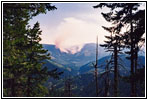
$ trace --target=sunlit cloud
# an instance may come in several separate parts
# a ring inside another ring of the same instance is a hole
[[[42,32],[41,38],[42,38],[41,44],[53,44],[62,51],[65,52],[75,53],[81,50],[81,49],[85,43],[96,43],[96,37],[98,34],[98,39],[99,44],[103,43],[103,42],[105,38],[103,37],[109,33],[104,30],[103,30],[102,26],[108,26],[109,24],[105,21],[100,12],[102,11],[98,9],[93,9],[95,8],[91,7],[97,4],[82,4],[84,5],[77,3],[79,4],[54,4],[56,5],[58,9],[52,12],[49,12],[45,15],[40,15],[34,18],[33,19],[31,23],[35,23],[33,22],[39,21]]]
[[[100,31],[97,23],[93,23],[78,19],[73,17],[68,17],[70,18],[65,18],[63,22],[58,26],[56,30],[57,30],[55,34],[56,34],[54,43],[55,43],[56,47],[59,48],[61,49],[59,50],[66,52],[71,51],[71,53],[74,53],[80,51],[83,46],[83,44],[88,43],[95,43],[96,41],[96,36],[99,35],[99,43],[102,43],[104,38],[104,33],[102,29],[100,27]]]

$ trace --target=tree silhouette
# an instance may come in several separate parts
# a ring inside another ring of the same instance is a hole
[[[107,97],[110,95],[109,89],[111,86],[110,87],[111,80],[109,79],[109,75],[112,71],[112,67],[110,66],[113,62],[113,54],[112,54],[110,59],[108,60],[106,60],[106,62],[104,66],[105,66],[105,70],[102,74],[101,72],[100,78],[103,78],[104,76],[105,83],[104,96]]]
[[[108,51],[113,53],[113,57],[114,71],[114,96],[118,96],[118,73],[119,75],[118,70],[118,64],[119,66],[118,61],[118,54],[121,53],[121,47],[123,47],[121,44],[121,38],[120,34],[115,34],[113,30],[113,27],[107,28],[108,27],[103,27],[103,28],[111,33],[111,35],[109,36],[104,36],[109,40],[104,42],[107,43],[103,45],[99,45],[106,48],[107,49],[107,53]]]
[[[98,37],[97,35],[96,44],[96,63],[94,64],[93,62],[93,66],[95,70],[94,73],[96,86],[96,96],[99,96],[98,81]]]
[[[114,32],[115,30],[117,33],[121,32],[121,31],[123,28],[127,30],[126,31],[122,36],[122,40],[125,42],[123,42],[126,46],[126,47],[130,49],[130,50],[131,51],[127,52],[130,56],[129,58],[131,62],[131,96],[136,96],[136,92],[135,79],[134,77],[136,69],[137,69],[137,65],[138,51],[138,44],[139,42],[144,40],[142,37],[145,31],[145,16],[144,16],[140,18],[139,14],[141,14],[145,15],[145,10],[139,10],[140,3],[102,3],[93,7],[96,8],[100,8],[105,7],[110,8],[110,12],[106,13],[102,13],[103,16],[107,21],[112,23],[114,28]]]

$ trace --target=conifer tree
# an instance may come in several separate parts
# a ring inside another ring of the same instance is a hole
[[[45,96],[46,92],[47,92],[46,89],[43,84],[46,80],[48,76],[52,77],[57,78],[60,73],[57,73],[56,70],[49,71],[48,72],[46,67],[43,68],[42,66],[44,63],[43,61],[50,58],[49,55],[46,50],[43,49],[41,44],[38,43],[42,39],[38,36],[42,33],[39,27],[39,23],[37,22],[32,29],[28,26],[28,22],[32,17],[36,16],[41,13],[46,13],[48,9],[48,11],[56,9],[56,7],[55,6],[51,6],[51,4],[37,3],[4,3],[3,6],[3,58],[3,77],[4,83],[3,81],[4,86],[3,88],[4,96],[14,96],[12,97],[19,96]]]
[[[121,43],[121,39],[120,34],[116,34],[111,30],[114,28],[110,27],[112,28],[103,27],[103,28],[111,33],[111,35],[109,36],[104,36],[109,40],[104,42],[107,44],[101,45],[101,46],[106,48],[108,53],[108,51],[111,52],[112,52],[113,56],[114,71],[114,96],[118,96],[118,76],[119,72],[118,71],[119,67],[118,58],[119,53],[121,53],[121,47],[122,47]]]
[[[142,14],[145,15],[145,11],[144,10],[140,10],[138,9],[140,5],[139,3],[102,3],[93,7],[95,8],[100,8],[105,7],[110,8],[110,12],[106,13],[102,13],[102,14],[107,21],[112,23],[115,26],[113,26],[116,31],[120,32],[123,28],[127,29],[125,33],[122,36],[124,43],[130,50],[131,51],[127,52],[130,56],[131,66],[131,96],[136,96],[135,85],[135,77],[134,79],[135,72],[136,68],[137,70],[137,66],[138,48],[138,43],[142,40],[143,42],[142,35],[144,34],[145,30],[145,16],[144,16],[140,18],[141,13]]]
[[[39,27],[39,23],[37,22],[32,29],[28,30],[28,35],[27,33],[28,40],[27,49],[28,51],[26,52],[27,60],[29,60],[25,63],[27,63],[25,67],[26,67],[27,71],[26,70],[27,83],[26,87],[27,86],[26,94],[27,92],[26,96],[28,97],[29,96],[39,95],[41,93],[45,94],[44,93],[44,92],[42,88],[47,91],[42,85],[45,80],[46,80],[48,75],[47,70],[44,69],[46,68],[42,68],[43,62],[43,60],[48,59],[50,59],[49,54],[46,54],[47,51],[43,49],[41,48],[43,48],[41,44],[39,44],[39,42],[41,39],[39,36],[41,35],[41,31]],[[38,91],[37,93],[35,92]]]

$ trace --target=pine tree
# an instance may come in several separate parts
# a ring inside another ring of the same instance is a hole
[[[44,88],[45,91],[47,89],[42,86],[42,85],[47,78],[48,74],[47,75],[47,70],[44,68],[43,67],[42,69],[43,63],[44,65],[43,60],[48,59],[50,59],[49,54],[46,54],[47,51],[43,49],[41,48],[43,48],[41,44],[39,44],[39,41],[42,39],[39,37],[41,34],[41,32],[39,27],[39,23],[37,22],[32,29],[28,30],[28,35],[27,33],[28,40],[27,49],[28,51],[26,52],[27,60],[29,60],[25,62],[27,63],[26,65],[26,69],[27,69],[26,73],[27,81],[27,87],[26,94],[27,92],[26,96],[28,97],[29,96],[39,95],[40,93],[44,94],[44,92],[42,88]],[[37,93],[35,92],[38,91]]]
[[[6,96],[4,95],[12,96],[16,96],[18,95],[16,92],[18,88],[21,84],[19,83],[20,77],[23,72],[22,70],[23,64],[25,57],[24,51],[24,46],[27,40],[27,39],[23,34],[27,32],[25,28],[26,23],[27,25],[28,18],[24,17],[26,16],[22,16],[28,13],[26,11],[22,11],[19,9],[9,9],[6,7],[13,5],[13,6],[16,4],[2,4],[4,5],[3,20],[4,24],[3,25],[3,40],[4,46],[3,50],[4,50],[3,54],[4,54],[3,58],[4,63],[3,66],[4,82],[4,86],[9,88],[7,89],[4,88],[4,93],[8,93],[3,95]],[[22,18],[26,18],[27,19],[22,20]],[[8,84],[11,83],[10,85]]]
[[[4,96],[45,96],[46,92],[47,92],[45,86],[44,88],[44,83],[46,80],[48,76],[50,76],[56,78],[62,73],[57,73],[56,70],[48,71],[46,67],[43,68],[42,66],[44,63],[44,59],[50,59],[49,54],[47,54],[47,51],[43,49],[41,44],[38,42],[42,40],[39,36],[41,33],[39,26],[39,23],[37,22],[32,29],[28,26],[28,22],[32,17],[36,16],[41,13],[46,13],[47,9],[48,11],[53,10],[57,8],[55,6],[51,6],[51,4],[47,4],[41,3],[42,4],[37,3],[33,4],[29,3],[28,4],[22,3],[12,3],[14,4],[8,3],[4,3],[3,6],[3,44],[4,46],[3,51],[3,75],[4,83],[3,81],[4,87]]]
[[[138,57],[138,53],[140,49],[141,45],[142,47],[141,42],[143,45],[145,41],[146,40],[142,37],[145,32],[145,10],[138,10],[136,13],[132,13],[132,10],[130,13],[132,17],[132,22],[130,23],[131,29],[132,30],[127,31],[124,35],[124,42],[128,49],[129,47],[130,49],[130,51],[125,52],[130,55],[132,56],[126,58],[131,60],[132,57],[133,59],[131,65],[132,66],[133,64],[133,67],[131,69],[131,86],[132,84],[131,88],[132,92],[131,94],[132,96],[136,96],[137,94],[137,88],[135,76],[137,74],[137,70],[138,62],[137,63]],[[139,16],[142,15],[144,16]]]
[[[119,53],[121,53],[121,47],[122,47],[121,43],[121,39],[120,34],[116,34],[111,30],[114,28],[110,27],[112,28],[103,27],[103,28],[111,33],[111,35],[109,36],[104,36],[109,40],[104,42],[107,44],[101,45],[101,46],[106,48],[108,53],[108,51],[111,52],[112,52],[113,56],[114,71],[114,96],[118,96],[118,76],[119,72],[118,71],[119,67],[118,58]]]
[[[128,52],[126,52],[130,55],[131,67],[131,96],[136,96],[135,85],[135,77],[134,79],[135,72],[136,68],[137,70],[137,66],[138,48],[138,44],[140,41],[141,39],[143,42],[143,39],[141,38],[145,31],[145,26],[144,21],[145,23],[145,17],[140,18],[139,14],[144,14],[145,16],[145,11],[143,10],[138,10],[138,9],[140,5],[139,3],[102,3],[94,7],[94,8],[98,8],[106,7],[110,8],[110,12],[108,13],[102,13],[102,14],[108,22],[110,22],[115,26],[113,26],[116,31],[119,32],[124,28],[127,28],[126,32],[122,35],[122,37],[125,43],[126,47],[127,47],[131,50]],[[141,28],[137,28],[140,27],[141,25]]]
[[[114,57],[113,60],[114,58],[114,96],[118,96],[118,73],[119,75],[118,70],[118,54],[122,52],[119,51],[121,51],[121,47],[124,47],[120,44],[123,44],[121,43],[122,37],[121,39],[120,29],[113,26],[114,27],[105,27],[103,26],[104,29],[111,33],[110,36],[105,36],[108,40],[104,42],[107,44],[99,45],[106,48],[107,50],[107,52],[112,52]],[[112,13],[108,13],[106,14],[102,13],[103,17],[107,20],[105,21],[110,21],[110,14]],[[101,7],[104,5],[108,5],[106,4],[99,4],[101,5],[94,6],[94,8]],[[108,6],[112,6],[114,5],[110,5]],[[122,24],[119,25],[122,26]]]

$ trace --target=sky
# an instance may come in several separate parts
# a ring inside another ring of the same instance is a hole
[[[42,39],[40,43],[45,44],[53,44],[62,51],[64,52],[71,51],[71,53],[75,53],[79,51],[80,51],[84,44],[89,43],[96,43],[96,36],[98,36],[98,43],[101,44],[102,44],[105,39],[104,35],[108,35],[110,34],[101,27],[103,26],[107,26],[111,25],[107,22],[105,20],[101,14],[101,12],[104,12],[108,10],[106,9],[95,9],[92,7],[98,4],[96,3],[52,3],[53,6],[54,4],[57,8],[57,10],[51,11],[49,11],[45,14],[41,14],[35,17],[30,21],[30,25],[32,25],[36,22],[38,21],[40,23],[40,27],[42,31],[41,39],[42,37]]]

